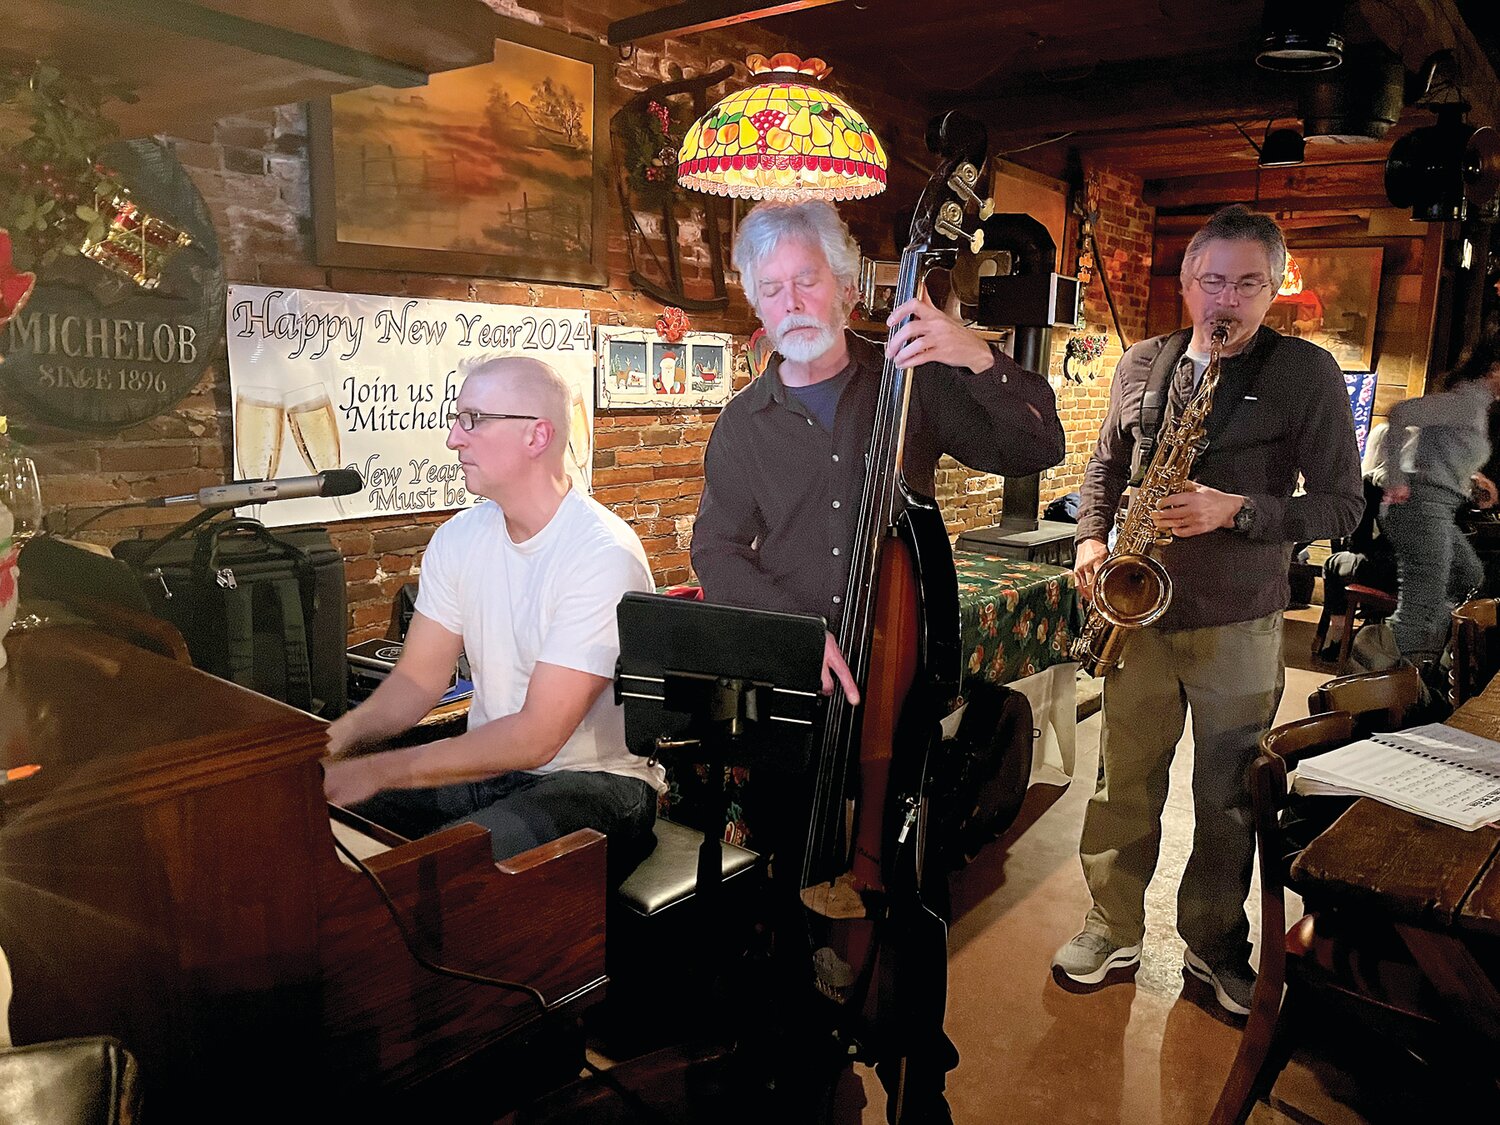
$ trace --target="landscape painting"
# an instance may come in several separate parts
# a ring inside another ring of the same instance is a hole
[[[1333,248],[1292,248],[1286,275],[1264,323],[1282,333],[1307,339],[1331,352],[1343,370],[1372,371],[1373,355],[1383,253],[1381,247],[1341,247]]]
[[[426,86],[400,89],[374,87],[343,93],[316,105],[310,121],[319,263],[603,285],[604,281],[603,169],[607,166],[607,128],[600,128],[604,95],[602,65],[596,45],[543,29],[517,30],[517,41],[497,39],[492,63],[433,74]]]

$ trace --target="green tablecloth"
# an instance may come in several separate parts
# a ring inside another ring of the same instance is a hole
[[[965,655],[964,684],[978,678],[1000,685],[1025,677],[1071,659],[1069,651],[1081,615],[1072,571],[1052,565],[1011,559],[988,553],[960,551],[954,553],[959,585],[963,651]]]

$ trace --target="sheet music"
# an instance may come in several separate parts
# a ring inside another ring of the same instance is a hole
[[[1378,735],[1301,763],[1295,789],[1303,793],[1341,793],[1366,796],[1469,831],[1500,819],[1500,743],[1438,723],[1398,732]]]

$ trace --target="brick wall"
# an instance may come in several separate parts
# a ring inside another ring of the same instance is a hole
[[[1085,291],[1083,305],[1088,330],[1109,335],[1098,377],[1076,385],[1061,379],[1062,350],[1068,334],[1065,329],[1054,332],[1051,373],[1067,438],[1067,454],[1063,462],[1043,476],[1041,492],[1044,501],[1080,488],[1084,468],[1094,449],[1107,406],[1112,373],[1123,352],[1099,274],[1106,278],[1127,340],[1131,345],[1146,337],[1155,216],[1152,208],[1142,202],[1143,180],[1132,174],[1107,168],[1089,168],[1085,162],[1085,173],[1096,175],[1099,218],[1094,230],[1100,258],[1094,278]],[[1073,258],[1077,245],[1069,247],[1064,266]],[[1076,224],[1069,223],[1070,234],[1076,232]]]
[[[211,210],[230,282],[534,306],[587,308],[595,324],[651,325],[661,306],[631,289],[623,221],[612,200],[609,209],[609,286],[601,290],[476,278],[321,267],[313,259],[305,109],[298,105],[250,112],[220,120],[207,141],[170,139]],[[72,524],[103,505],[195,490],[233,476],[227,363],[221,352],[192,393],[165,415],[106,438],[36,427],[17,412],[18,436],[37,456],[50,509],[67,507]],[[597,412],[594,494],[632,524],[643,540],[659,582],[688,579],[691,528],[702,486],[702,454],[716,411],[677,411],[655,415]],[[348,562],[351,639],[362,639],[383,633],[395,591],[417,574],[421,550],[443,515],[399,516],[336,523],[328,529]],[[752,51],[771,52],[788,47],[750,26],[643,46],[615,65],[610,111],[656,82],[737,62],[743,82],[743,57]],[[880,132],[891,151],[919,150],[927,117],[873,83],[842,72],[834,83]],[[896,253],[890,216],[914,200],[926,176],[896,159],[887,194],[842,208],[868,254],[889,257]],[[996,522],[1001,494],[1001,481],[945,461],[939,472],[939,489],[951,531]],[[602,40],[608,22],[639,8],[626,0],[599,0],[600,11],[540,0],[524,7],[506,0],[489,0],[504,15]],[[87,536],[107,544],[123,536],[157,533],[180,517],[171,510],[121,513],[95,524]],[[1114,236],[1140,220],[1128,210],[1134,184],[1107,178],[1112,217],[1101,228],[1101,246],[1137,254],[1136,243]],[[693,316],[700,329],[732,332],[742,344],[757,323],[736,286],[730,284],[731,304],[722,314]],[[708,260],[700,248],[684,258],[689,278],[702,283]],[[683,244],[700,244],[702,231],[690,221],[681,231]],[[1072,404],[1070,417],[1082,421],[1090,447],[1097,427]],[[1128,286],[1133,259],[1126,258],[1119,285]],[[1064,398],[1093,401],[1098,387]],[[1051,492],[1062,491],[1066,475],[1047,482]],[[1090,307],[1103,305],[1094,287]]]

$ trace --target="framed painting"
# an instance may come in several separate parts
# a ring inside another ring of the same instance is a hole
[[[365,88],[311,103],[309,130],[316,256],[321,265],[498,277],[598,286],[606,284],[606,199],[609,158],[606,107],[611,53],[603,45],[496,16],[499,31],[492,63],[432,74],[427,86],[414,89]]]
[[[733,345],[730,334],[689,332],[678,342],[664,340],[651,328],[597,327],[597,356],[596,405],[601,409],[629,409],[660,410],[722,407],[731,396]]]
[[[1378,306],[1383,253],[1380,247],[1346,247],[1315,249],[1297,248],[1290,251],[1287,272],[1264,323],[1280,332],[1310,340],[1329,351],[1345,371],[1370,371],[1373,367],[1373,347]]]

